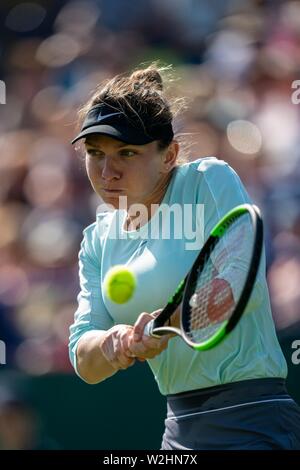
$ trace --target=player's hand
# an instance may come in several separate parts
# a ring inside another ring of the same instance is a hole
[[[101,340],[100,348],[102,353],[108,362],[117,370],[122,369],[126,369],[134,364],[135,362],[134,354],[130,351],[129,346],[129,339],[133,333],[133,327],[128,325],[119,324],[115,326],[108,330]]]
[[[150,314],[148,313],[142,313],[138,318],[136,322],[133,327],[133,335],[129,337],[129,344],[128,344],[130,352],[140,360],[151,359],[158,355],[167,348],[168,342],[171,336],[169,335],[165,335],[160,338],[154,338],[143,334],[146,324],[150,321],[161,312],[161,309]]]

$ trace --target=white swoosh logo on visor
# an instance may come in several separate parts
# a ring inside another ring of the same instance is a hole
[[[108,114],[106,115],[101,115],[101,112],[100,112],[97,117],[97,121],[100,119],[98,118],[102,118],[101,120],[105,119],[103,118],[108,118],[114,116],[122,114],[120,112]]]

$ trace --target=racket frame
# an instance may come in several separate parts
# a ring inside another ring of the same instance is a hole
[[[242,204],[234,208],[230,211],[215,225],[195,261],[192,268],[185,278],[179,285],[173,296],[169,300],[166,306],[158,316],[146,325],[145,334],[156,337],[160,337],[166,334],[175,333],[183,338],[186,343],[194,349],[204,351],[212,348],[222,341],[235,327],[243,313],[249,300],[259,267],[263,244],[263,224],[259,210],[256,205],[246,204]],[[255,234],[253,243],[250,266],[242,292],[233,313],[229,319],[223,321],[219,329],[208,339],[198,344],[194,343],[188,336],[185,331],[185,326],[190,316],[184,313],[190,310],[189,302],[190,298],[189,291],[194,278],[198,276],[202,271],[205,265],[206,256],[218,242],[231,224],[245,213],[249,213],[251,220],[253,229]],[[180,329],[168,326],[163,326],[170,317],[183,300],[180,315]]]

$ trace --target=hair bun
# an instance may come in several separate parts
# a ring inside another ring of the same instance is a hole
[[[142,87],[153,88],[158,91],[162,91],[163,89],[163,81],[161,76],[157,69],[150,67],[146,69],[138,70],[133,73],[130,78],[132,79],[134,86],[135,89]]]

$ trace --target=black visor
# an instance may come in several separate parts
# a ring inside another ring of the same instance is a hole
[[[148,133],[142,123],[132,119],[130,119],[123,113],[105,104],[100,104],[92,107],[89,111],[84,121],[80,132],[71,143],[73,144],[79,140],[92,134],[98,134],[107,135],[121,141],[135,145],[144,145],[154,141],[162,139],[171,141],[173,138],[173,132],[171,123],[164,126],[160,126],[156,129],[152,129],[152,133]]]

